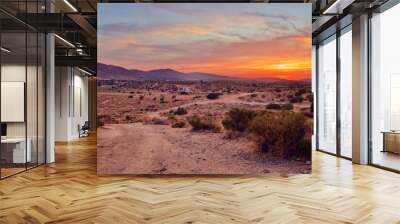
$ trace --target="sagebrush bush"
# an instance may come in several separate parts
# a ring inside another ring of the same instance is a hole
[[[279,110],[281,109],[281,105],[276,103],[271,103],[267,105],[266,108],[266,109]]]
[[[163,119],[158,117],[155,117],[148,119],[144,122],[145,124],[156,125],[169,125],[169,121],[167,119]]]
[[[177,121],[179,122],[176,122],[172,124],[172,128],[181,128],[185,127],[186,123],[187,122],[181,121]]]
[[[293,110],[294,107],[293,104],[289,103],[285,104],[282,104],[281,107],[282,110]]]
[[[311,160],[311,149],[312,145],[311,140],[307,139],[303,139],[299,144],[296,151],[296,156],[301,159],[306,160]]]
[[[304,99],[300,96],[296,96],[289,99],[290,103],[299,103],[303,102]]]
[[[257,114],[257,112],[253,110],[249,110],[244,108],[235,108],[230,110],[230,111],[226,113],[226,117],[223,119],[222,124],[223,125],[225,129],[235,131],[242,132],[246,131],[249,127],[251,122],[253,119]]]
[[[190,117],[188,121],[194,131],[209,130],[213,131],[214,132],[219,132],[221,128],[211,116],[204,116],[200,117],[200,116],[195,115],[191,117]]]
[[[304,88],[297,90],[297,92],[295,94],[295,96],[301,96],[306,93],[307,93],[307,89],[305,88]]]
[[[305,114],[303,115],[309,118],[313,118],[313,114],[314,116],[313,112],[306,111],[302,113]]]
[[[187,110],[184,108],[178,107],[180,108],[176,108],[178,109],[173,113],[176,115],[183,115],[187,114]]]
[[[210,93],[207,95],[207,99],[215,99],[220,98],[218,97],[222,94],[220,93]]]
[[[253,133],[261,151],[265,153],[270,153],[275,156],[278,156],[282,158],[289,158],[296,155],[297,148],[301,141],[303,140],[308,128],[305,117],[301,114],[283,111],[278,113],[262,113],[254,118],[251,124],[250,131]]]
[[[112,123],[112,119],[110,115],[98,115],[97,120],[97,127],[101,127],[105,125],[106,124]]]

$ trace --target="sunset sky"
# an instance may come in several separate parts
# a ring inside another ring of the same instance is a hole
[[[99,4],[98,11],[98,61],[107,64],[111,64],[131,69],[147,70],[168,68],[184,72],[203,72],[231,76],[253,78],[261,78],[274,77],[288,79],[309,79],[311,75],[311,4],[303,4],[226,3],[200,3],[183,4],[161,3],[128,4],[114,3]]]

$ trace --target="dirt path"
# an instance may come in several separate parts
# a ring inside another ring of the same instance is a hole
[[[154,112],[150,112],[146,114],[150,117],[154,117],[158,116],[163,113],[165,113],[171,110],[175,110],[179,108],[186,108],[195,105],[219,104],[225,103],[226,104],[240,104],[250,106],[256,106],[258,105],[265,106],[271,102],[250,102],[244,101],[238,98],[245,96],[250,94],[248,93],[241,93],[239,94],[224,95],[219,98],[214,100],[210,100],[208,99],[196,101],[184,104],[166,109],[161,110]]]
[[[295,173],[308,172],[311,167],[303,162],[293,161],[278,161],[275,159],[264,158],[258,154],[252,141],[246,138],[234,139],[225,139],[223,133],[204,133],[192,132],[189,128],[179,129],[175,129],[165,125],[144,125],[140,123],[132,124],[118,124],[108,125],[98,129],[98,170],[99,174],[208,174],[254,174],[274,172],[281,173]]]

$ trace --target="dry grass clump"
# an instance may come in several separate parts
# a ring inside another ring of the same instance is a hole
[[[235,108],[227,112],[227,113],[225,118],[223,119],[222,124],[223,125],[225,129],[233,131],[243,132],[247,130],[254,117],[258,114],[257,113],[256,111],[243,108]]]
[[[281,105],[276,103],[271,103],[267,105],[266,108],[267,109],[276,110],[280,110],[281,109]]]
[[[147,125],[169,125],[170,123],[171,122],[167,119],[165,119],[157,117],[152,117],[150,118],[146,117],[143,119],[143,123]]]
[[[254,118],[250,127],[250,131],[255,137],[257,143],[261,151],[265,153],[270,153],[275,156],[283,158],[290,158],[299,154],[299,150],[304,150],[299,147],[301,142],[303,141],[309,127],[305,115],[297,113],[284,112],[277,113],[262,113]],[[311,147],[307,150],[311,151]]]
[[[173,128],[184,128],[186,124],[186,122],[182,121],[176,121],[178,122],[174,122],[171,126]]]
[[[112,119],[110,115],[98,115],[97,120],[97,127],[101,127],[105,125],[106,124],[112,123]]]
[[[294,158],[303,158],[309,160],[311,155],[311,141],[305,139],[305,135],[309,130],[310,126],[307,122],[307,117],[301,113],[296,113],[284,110],[277,112],[258,111],[241,108],[234,108],[228,112],[222,122],[225,129],[231,131],[227,134],[234,135],[240,134],[242,136],[245,134],[253,137],[262,153],[267,153],[278,157],[287,159]]]
[[[210,93],[207,95],[207,99],[212,99],[210,100],[217,99],[218,99],[220,95],[223,95],[220,93]]]
[[[206,115],[207,116],[203,116],[193,115],[195,116],[191,116],[188,121],[191,126],[193,131],[205,131],[207,130],[215,132],[220,132],[221,128],[215,120],[210,116]]]
[[[174,111],[175,116],[176,115],[184,115],[188,113],[186,109],[181,107],[179,107],[179,109],[178,107],[176,111]]]

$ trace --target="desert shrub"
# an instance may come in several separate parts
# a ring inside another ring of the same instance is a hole
[[[299,103],[303,102],[304,99],[300,96],[295,96],[289,99],[290,103]]]
[[[183,121],[180,121],[176,122],[172,124],[172,128],[181,128],[185,127],[186,123]]]
[[[311,102],[310,108],[310,112],[313,113],[314,111],[314,102]]]
[[[128,98],[133,98],[133,95],[129,95]]]
[[[170,114],[167,116],[168,120],[175,121],[176,121],[176,119],[175,115],[171,114]]]
[[[213,131],[214,132],[219,132],[221,128],[220,127],[211,116],[204,116],[200,117],[200,116],[195,115],[191,117],[190,117],[188,121],[194,131],[209,130]]]
[[[133,117],[129,115],[125,115],[125,120],[129,122],[131,122],[133,119]]]
[[[112,123],[112,119],[110,115],[99,115],[97,118],[97,127],[101,127],[105,125],[105,124]]]
[[[258,94],[254,93],[249,96],[253,98],[257,97],[257,95]]]
[[[303,139],[298,145],[295,155],[297,157],[304,160],[311,160],[312,145],[311,140],[307,139]]]
[[[264,98],[267,96],[264,94],[262,94],[261,97]]]
[[[200,98],[202,97],[200,96],[195,96],[194,95],[193,100]]]
[[[178,107],[180,108],[176,108],[178,109],[173,113],[176,115],[183,115],[187,114],[187,110],[184,108]]]
[[[298,90],[298,93],[303,94],[307,93],[308,91],[308,89],[306,88],[302,88]]]
[[[207,99],[215,99],[220,98],[218,97],[222,94],[218,93],[210,93],[207,95]]]
[[[257,114],[257,112],[253,110],[250,110],[242,108],[235,108],[226,113],[226,117],[223,119],[222,124],[223,125],[225,129],[234,131],[243,132],[247,130],[252,120]]]
[[[169,121],[167,119],[163,119],[158,117],[154,117],[144,122],[145,124],[158,125],[169,125]]]
[[[163,99],[160,99],[160,104],[165,104],[170,102]]]
[[[307,93],[307,89],[303,88],[301,89],[299,89],[295,94],[295,96],[301,96],[306,93]]]
[[[281,109],[281,105],[276,103],[271,103],[267,105],[266,108],[266,109],[279,110]]]
[[[141,94],[139,97],[139,100],[143,100],[144,98],[143,94],[142,96]]]
[[[311,94],[307,96],[307,100],[310,102],[313,102],[313,98],[314,98],[312,94]]]
[[[251,125],[250,130],[254,135],[257,143],[261,151],[265,153],[270,153],[275,156],[278,156],[282,158],[289,158],[296,155],[298,145],[300,144],[304,137],[308,128],[305,117],[302,114],[286,112],[282,112],[278,113],[262,113],[254,118]]]
[[[302,113],[305,114],[303,115],[309,118],[313,118],[313,112],[306,111]]]
[[[103,123],[105,122],[99,119],[97,121],[97,127],[101,127],[104,126],[105,123]]]
[[[293,104],[289,103],[285,104],[282,104],[281,107],[282,110],[293,110],[294,107]]]

